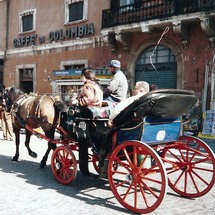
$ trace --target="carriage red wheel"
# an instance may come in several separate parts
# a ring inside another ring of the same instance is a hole
[[[96,170],[97,173],[99,173],[99,158],[97,154],[91,153],[93,154],[88,154],[88,162],[92,162],[95,170]]]
[[[112,192],[119,202],[122,205],[129,210],[136,213],[148,213],[154,210],[159,206],[163,199],[166,193],[167,185],[167,177],[165,168],[161,159],[153,149],[147,145],[141,142],[137,141],[126,141],[115,148],[110,157],[108,167],[108,178]]]
[[[69,147],[65,146],[60,146],[56,148],[52,155],[51,161],[52,171],[56,180],[60,183],[64,185],[71,183],[75,178],[77,174],[77,162],[73,152],[72,151]]]
[[[94,168],[95,169],[98,174],[99,172],[99,160],[98,155],[94,154],[92,156],[92,161]]]
[[[212,150],[208,147],[206,143],[199,139],[194,137],[188,136],[183,136],[178,139],[172,147],[167,145],[163,150],[162,156],[164,161],[167,168],[168,180],[169,186],[177,193],[181,195],[186,197],[193,198],[199,197],[205,195],[213,186],[215,182],[215,158]]]

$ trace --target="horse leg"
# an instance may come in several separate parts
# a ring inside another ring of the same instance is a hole
[[[44,168],[46,166],[46,162],[48,158],[48,156],[51,150],[53,150],[53,152],[56,148],[56,144],[54,144],[49,141],[48,143],[48,147],[46,152],[42,159],[40,164],[40,168]],[[45,135],[51,139],[53,140],[54,138],[55,129],[50,130],[52,131],[46,132],[45,131]]]
[[[26,134],[25,145],[27,149],[30,156],[34,158],[37,158],[37,153],[36,153],[33,151],[31,149],[29,145],[31,136],[32,135],[31,132],[30,132],[26,130]]]
[[[19,135],[20,129],[17,129],[13,128],[14,133],[15,135],[15,139],[16,149],[14,157],[13,156],[12,161],[18,161],[19,155],[19,151],[20,137]]]

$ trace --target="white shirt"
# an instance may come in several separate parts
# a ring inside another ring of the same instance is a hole
[[[108,123],[109,127],[112,127],[113,119],[117,117],[121,112],[122,111],[131,104],[145,94],[146,93],[140,93],[140,94],[133,96],[130,97],[124,100],[117,104],[113,110],[112,110],[110,114]]]

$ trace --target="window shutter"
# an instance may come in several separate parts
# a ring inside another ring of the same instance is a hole
[[[29,15],[23,16],[23,21],[22,19],[23,23],[23,32],[33,30],[33,15],[31,14]]]

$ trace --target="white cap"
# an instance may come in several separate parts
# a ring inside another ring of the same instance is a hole
[[[120,68],[121,66],[121,65],[120,61],[116,60],[112,60],[109,65],[109,67],[113,66],[112,67]]]

